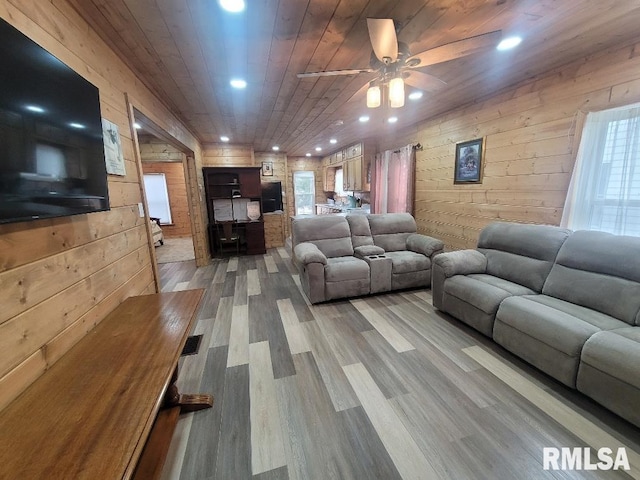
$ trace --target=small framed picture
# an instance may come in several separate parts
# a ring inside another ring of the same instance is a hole
[[[273,176],[273,163],[271,162],[262,162],[262,176]]]
[[[454,184],[477,183],[482,183],[482,174],[483,148],[484,138],[473,140],[456,144],[455,170],[454,175]]]

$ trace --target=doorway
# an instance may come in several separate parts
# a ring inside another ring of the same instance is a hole
[[[295,215],[310,214],[315,213],[315,175],[313,171],[295,171],[293,174],[293,182],[294,204]]]
[[[145,208],[150,218],[155,257],[158,264],[188,261],[195,261],[194,239],[191,221],[187,179],[188,175],[187,164],[190,152],[185,152],[167,139],[168,135],[158,134],[162,131],[152,122],[134,109],[134,124],[136,131],[138,151],[144,183]]]

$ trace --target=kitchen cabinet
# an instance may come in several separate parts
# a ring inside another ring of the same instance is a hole
[[[323,191],[328,192],[335,192],[335,178],[336,166],[332,167],[323,167]]]
[[[337,168],[343,168],[343,190],[348,191],[366,192],[370,191],[371,185],[371,176],[375,154],[375,150],[372,144],[368,142],[360,142],[332,154],[323,159],[323,187],[325,191],[335,191],[335,172]]]
[[[343,189],[346,191],[362,191],[363,184],[362,181],[362,156],[357,156],[359,157],[351,158],[343,163]]]

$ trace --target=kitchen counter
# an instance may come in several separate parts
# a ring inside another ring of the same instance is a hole
[[[316,214],[320,215],[323,214],[345,214],[349,213],[354,214],[366,214],[370,213],[370,207],[367,203],[361,207],[350,207],[346,205],[326,204],[316,204]]]

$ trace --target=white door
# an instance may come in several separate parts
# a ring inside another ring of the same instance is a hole
[[[313,214],[315,211],[315,176],[313,171],[297,171],[293,173],[294,200],[295,212],[296,215],[307,214]]]

